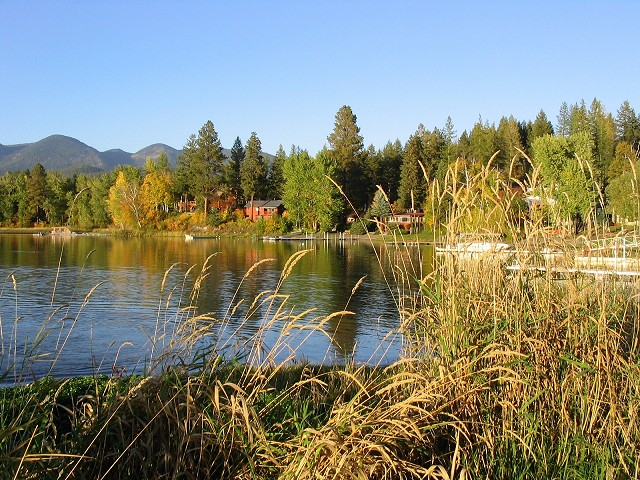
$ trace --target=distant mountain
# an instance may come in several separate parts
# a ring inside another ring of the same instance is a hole
[[[101,152],[89,146],[74,138],[61,135],[53,135],[33,143],[14,145],[0,145],[0,176],[8,171],[21,171],[33,168],[38,162],[47,170],[55,170],[67,175],[78,173],[94,173],[111,170],[120,165],[132,165],[138,167],[143,167],[148,157],[157,159],[163,151],[166,152],[170,165],[176,166],[178,157],[183,152],[167,145],[159,143],[148,146],[135,153],[129,153],[119,148]],[[268,164],[273,161],[273,155],[262,152]],[[230,149],[223,149],[224,156],[230,159]]]
[[[177,157],[181,154],[182,150],[177,150],[167,145],[158,143],[149,146],[131,155],[132,158],[135,165],[143,167],[148,157],[158,159],[163,150],[165,152],[171,165],[177,165]]]
[[[132,164],[132,154],[131,154],[120,149],[112,149],[99,154],[103,162],[103,169],[107,170],[111,170],[119,165],[128,165]]]
[[[166,152],[170,164],[176,165],[177,157],[182,152],[164,144],[156,144],[152,145],[132,154],[119,149],[114,149],[104,152],[100,152],[74,138],[61,135],[53,135],[33,143],[14,145],[0,145],[0,175],[8,171],[20,171],[33,168],[37,163],[42,164],[46,170],[54,170],[69,174],[74,173],[90,173],[110,170],[119,165],[125,165],[144,166],[147,157],[158,158],[162,150]]]

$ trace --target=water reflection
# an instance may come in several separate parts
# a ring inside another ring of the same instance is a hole
[[[326,242],[272,242],[237,239],[202,239],[187,243],[181,238],[136,238],[77,236],[64,238],[0,235],[0,373],[8,370],[17,377],[41,376],[47,373],[62,376],[115,370],[142,371],[175,337],[176,329],[185,328],[184,321],[200,314],[209,320],[189,329],[213,324],[206,342],[233,347],[258,334],[265,349],[277,348],[279,360],[294,350],[296,359],[314,362],[371,362],[395,360],[401,347],[392,334],[400,324],[398,303],[428,266],[430,251],[360,243]],[[282,271],[295,253],[305,251],[280,287],[277,298],[268,297],[278,288]],[[196,293],[192,290],[208,258],[207,270]],[[320,323],[324,335],[309,328]],[[287,344],[282,346],[282,331],[287,331]],[[23,366],[23,357],[31,355],[30,364]]]

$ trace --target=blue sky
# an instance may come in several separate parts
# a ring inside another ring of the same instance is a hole
[[[450,115],[458,135],[480,119],[497,125],[502,115],[533,121],[541,108],[554,124],[560,105],[598,98],[613,115],[625,99],[640,112],[640,65],[638,61],[640,1],[395,1],[255,1],[82,0],[78,1],[0,0],[0,144],[31,143],[52,134],[70,135],[102,151],[117,147],[132,152],[159,141],[179,149],[208,120],[212,120],[224,146],[230,148],[237,135],[245,142],[253,130],[260,136],[264,151],[274,153],[281,143],[288,152],[292,144],[316,153],[326,143],[339,108],[346,104],[353,109],[366,144],[381,148],[396,137],[404,143],[421,122],[429,129],[443,126]]]

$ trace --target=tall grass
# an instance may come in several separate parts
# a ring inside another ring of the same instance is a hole
[[[471,261],[444,255],[429,273],[403,255],[407,239],[396,235],[395,265],[388,282],[398,302],[399,326],[405,341],[402,358],[386,366],[349,364],[331,367],[297,364],[297,350],[288,339],[297,335],[302,342],[312,332],[319,332],[332,315],[318,318],[294,309],[280,288],[308,251],[301,251],[288,261],[275,287],[249,300],[234,298],[223,316],[197,313],[198,288],[208,277],[207,262],[199,272],[188,270],[181,285],[169,290],[163,281],[161,306],[173,295],[185,297],[175,317],[165,319],[160,306],[154,374],[125,378],[99,377],[69,381],[48,380],[1,391],[0,459],[4,478],[272,478],[295,479],[640,478],[640,365],[638,284],[576,275],[557,280],[552,271],[527,271],[526,267],[545,265],[539,249],[549,245],[542,222],[534,218],[518,219],[512,180],[497,179],[489,166],[469,175],[453,167],[444,183],[432,185],[433,218],[441,218],[445,241],[454,243],[458,233],[467,231],[503,233],[518,246],[508,259],[491,254]],[[232,327],[236,319],[260,325],[250,337],[241,337]],[[506,271],[505,262],[518,261],[522,270]],[[573,244],[562,242],[567,259],[571,259]],[[260,273],[260,262],[243,279]]]

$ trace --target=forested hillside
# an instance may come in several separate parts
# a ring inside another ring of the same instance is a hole
[[[119,149],[114,149],[102,152],[81,142],[77,139],[61,135],[53,135],[33,143],[14,145],[0,145],[0,172],[21,171],[33,168],[36,164],[40,164],[48,170],[54,170],[65,174],[88,173],[110,170],[120,165],[132,165],[140,167],[144,165],[147,157],[158,158],[161,152],[165,152],[171,165],[175,165],[180,151],[163,144],[154,144],[132,154]]]

